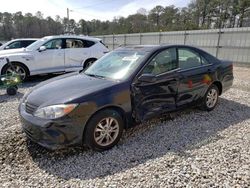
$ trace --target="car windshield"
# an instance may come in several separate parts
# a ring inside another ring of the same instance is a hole
[[[108,78],[118,80],[122,80],[128,78],[139,65],[143,58],[146,56],[147,52],[143,51],[114,51],[107,54],[98,60],[92,65],[84,72],[87,75],[97,77]]]

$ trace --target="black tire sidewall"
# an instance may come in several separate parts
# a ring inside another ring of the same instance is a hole
[[[11,87],[7,88],[7,94],[10,95],[16,95],[17,91],[18,90],[14,87]]]
[[[26,67],[19,63],[12,63],[13,65],[17,65],[23,68],[25,72],[25,78],[21,81],[25,81],[27,79],[28,75],[28,71]],[[11,66],[7,64],[8,65],[5,65],[2,71],[3,76],[4,74],[8,74],[6,73],[7,69]]]
[[[204,98],[203,103],[203,109],[209,111],[213,110],[217,105],[218,103],[219,94],[219,90],[217,86],[213,84],[213,85],[210,86],[207,91]],[[207,96],[209,92],[211,89],[215,89],[217,92],[217,99],[215,105],[211,108],[210,109],[207,105]]]
[[[89,60],[87,60],[84,65],[84,69],[86,69],[97,60],[91,59]]]
[[[107,150],[111,148],[116,145],[119,141],[122,135],[124,127],[124,122],[121,116],[117,111],[113,110],[104,110],[99,112],[98,112],[90,119],[86,125],[85,130],[83,137],[84,143],[90,148],[99,151]],[[116,119],[119,125],[119,132],[117,137],[115,141],[111,144],[107,146],[101,146],[97,144],[94,138],[94,131],[96,127],[96,125],[103,119],[108,117],[111,117]]]

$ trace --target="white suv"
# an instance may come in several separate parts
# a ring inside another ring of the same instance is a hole
[[[89,65],[109,51],[99,38],[95,38],[80,36],[69,36],[63,35],[61,36],[51,36],[45,37],[37,41],[30,45],[26,48],[22,49],[18,49],[3,51],[0,52],[0,70],[1,74],[6,74],[11,73],[14,71],[18,72],[23,80],[30,75],[34,75],[47,73],[60,72],[68,72],[81,70]],[[6,58],[10,58],[9,59],[13,66],[7,64]]]

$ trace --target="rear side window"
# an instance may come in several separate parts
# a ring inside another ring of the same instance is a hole
[[[36,41],[32,40],[25,40],[27,41],[22,41],[21,45],[22,47],[26,47],[33,43],[34,42]]]
[[[201,66],[201,65],[206,63],[205,59],[204,58],[202,59],[199,53],[196,52],[188,48],[180,48],[178,49],[179,61],[179,67],[182,69],[187,69],[196,67]]]
[[[76,39],[66,39],[66,48],[88,48],[94,45],[95,43],[96,42],[86,40]]]
[[[66,39],[66,48],[84,48],[84,42],[82,40],[78,39]]]

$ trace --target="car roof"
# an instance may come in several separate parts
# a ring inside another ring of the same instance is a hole
[[[125,46],[121,46],[115,50],[136,50],[148,52],[152,52],[158,50],[164,49],[170,47],[186,47],[195,49],[199,49],[193,46],[187,45],[171,44],[163,44],[161,45],[137,45]]]
[[[39,40],[41,38],[20,38],[11,40],[12,41],[21,41],[34,40]]]
[[[91,37],[87,36],[75,35],[56,35],[54,36],[46,36],[43,38],[47,38],[51,39],[56,38],[74,38],[83,39],[95,41],[101,41],[101,39],[99,38]]]

